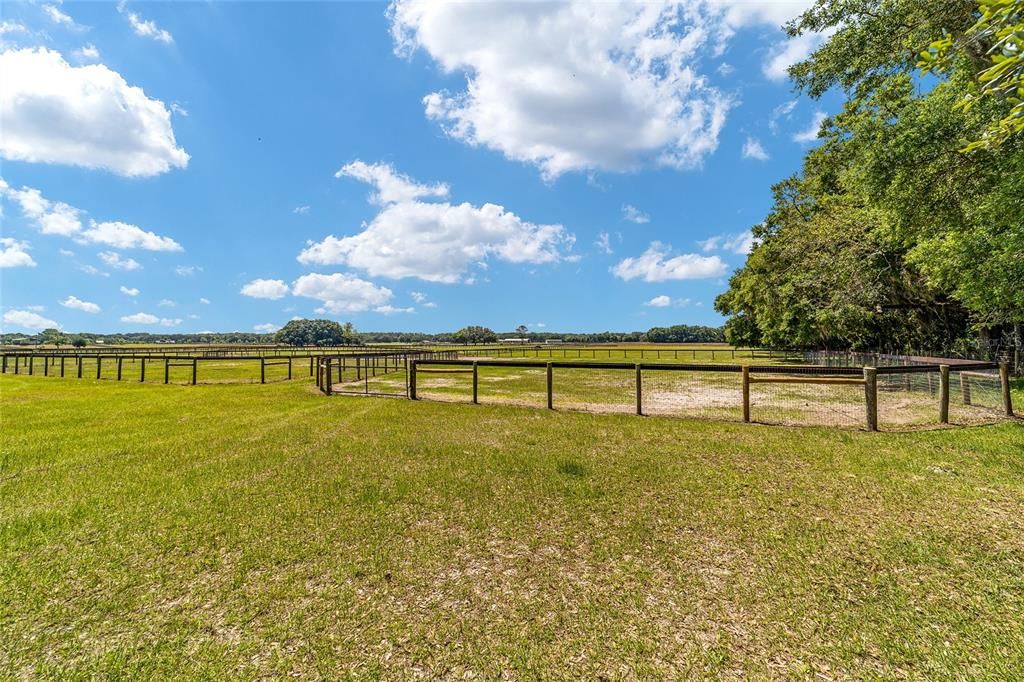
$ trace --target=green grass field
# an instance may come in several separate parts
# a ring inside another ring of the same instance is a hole
[[[0,678],[330,677],[642,678],[679,676],[963,679],[1024,677],[1024,425],[1013,421],[984,427],[876,434],[820,428],[784,428],[719,422],[369,398],[322,397],[309,381],[193,387],[0,376]]]

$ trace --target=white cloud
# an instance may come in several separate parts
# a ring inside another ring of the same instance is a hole
[[[671,248],[659,242],[652,242],[648,249],[641,256],[625,258],[611,269],[614,275],[626,281],[638,278],[648,282],[658,282],[672,280],[699,279],[724,275],[727,269],[725,263],[717,256],[703,256],[696,254],[683,254],[675,256],[670,256]]]
[[[85,265],[81,266],[80,270],[88,274],[93,275],[105,277],[109,277],[111,275],[109,273],[102,271],[95,267],[90,264]]]
[[[412,201],[422,198],[434,197],[443,198],[448,196],[450,190],[446,184],[424,185],[416,182],[407,176],[396,172],[392,166],[382,163],[370,164],[357,160],[344,166],[335,173],[335,178],[351,177],[374,186],[377,191],[370,198],[371,203],[382,205]]]
[[[446,72],[464,74],[468,86],[461,92],[436,91],[423,98],[427,116],[441,122],[449,136],[467,143],[500,151],[508,158],[537,165],[549,180],[569,171],[596,169],[622,171],[652,164],[681,168],[696,166],[715,149],[731,102],[729,97],[711,85],[697,70],[702,53],[710,49],[722,11],[697,3],[668,4],[595,2],[535,3],[447,3],[428,0],[397,0],[389,8],[397,53],[408,55],[421,48]]]
[[[178,275],[184,277],[192,276],[197,272],[202,272],[203,268],[196,266],[189,266],[182,265],[175,267],[174,271]]]
[[[4,324],[31,330],[41,330],[49,328],[61,328],[57,322],[43,317],[34,312],[27,310],[9,310],[4,312],[3,317]]]
[[[255,331],[266,333],[270,333],[275,332],[280,329],[280,326],[272,323],[265,323],[261,324],[257,324],[253,327]]]
[[[830,33],[806,33],[798,36],[785,38],[772,46],[765,61],[762,66],[762,70],[766,77],[772,80],[780,81],[788,78],[788,69],[793,65],[806,59],[827,39]]]
[[[427,301],[422,304],[423,309],[424,308],[435,308],[437,307],[437,303],[431,301]]]
[[[70,66],[58,52],[44,48],[8,50],[0,55],[0,125],[5,132],[0,138],[0,156],[9,160],[64,164],[107,170],[126,176],[151,176],[188,165],[189,155],[176,144],[169,113],[163,102],[147,97],[141,88],[128,85],[122,76],[101,64]]]
[[[206,305],[210,304],[210,300],[202,296],[199,300],[200,304],[202,304]]]
[[[296,206],[292,211],[294,214],[303,215],[308,215],[311,207],[308,205]]]
[[[187,118],[190,115],[188,110],[178,102],[173,102],[170,106],[171,111],[179,116]]]
[[[778,122],[783,119],[790,120],[793,111],[798,104],[798,100],[793,99],[776,106],[772,111],[769,121],[769,128],[772,134],[776,134],[778,130]]]
[[[121,293],[133,297],[138,296],[141,291],[137,288],[129,288],[122,285],[119,289]]]
[[[99,60],[100,56],[99,50],[91,43],[83,46],[77,49],[72,53],[75,58],[80,61],[95,61]]]
[[[410,293],[410,295],[416,303],[421,303],[426,302],[427,296],[421,292],[414,291]]]
[[[622,214],[624,219],[635,224],[645,224],[650,222],[650,216],[630,204],[625,204],[622,208]]]
[[[19,241],[12,238],[0,237],[0,268],[25,267],[35,267],[36,263],[27,251],[30,248],[28,243],[23,241]]]
[[[101,312],[100,306],[94,303],[82,300],[70,294],[65,300],[61,302],[61,305],[67,308],[89,313],[94,314]]]
[[[387,315],[402,313],[410,313],[414,312],[414,307],[406,307],[402,308],[389,305],[384,305],[374,308],[374,312],[375,312]]]
[[[343,313],[348,312],[359,312],[386,305],[393,295],[391,290],[374,284],[347,273],[322,274],[312,273],[300,277],[293,282],[292,295],[311,298],[321,301],[324,305],[317,312]]]
[[[162,251],[179,252],[185,250],[177,242],[169,237],[159,236],[152,232],[146,231],[134,225],[116,221],[102,222],[90,221],[90,228],[82,232],[81,236],[84,241],[102,244],[122,249],[129,249],[136,248],[155,251]]]
[[[745,231],[740,233],[716,235],[697,242],[704,252],[711,252],[719,249],[742,255],[749,254],[753,247],[755,242],[753,235],[751,231]]]
[[[72,17],[61,11],[59,7],[53,4],[46,4],[42,6],[43,11],[52,22],[70,28],[75,27],[75,22]]]
[[[793,140],[800,143],[808,143],[815,142],[818,138],[818,134],[822,124],[826,118],[825,112],[818,111],[814,113],[812,120],[807,129],[797,133],[793,136]]]
[[[179,318],[161,318],[157,316],[143,312],[120,317],[121,322],[136,324],[151,325],[158,325],[166,327],[178,326],[183,320]]]
[[[610,235],[606,232],[600,232],[598,238],[598,239],[595,243],[599,250],[606,254],[612,254],[613,250],[610,244]]]
[[[123,2],[118,5],[118,10],[124,14],[136,35],[143,37],[151,38],[166,44],[171,44],[174,42],[171,34],[167,31],[159,28],[154,21],[142,19],[136,12],[126,11]]]
[[[362,165],[359,177],[378,189],[371,199],[384,207],[357,235],[338,238],[331,235],[303,250],[298,257],[300,263],[321,265],[344,264],[367,271],[370,275],[394,278],[416,277],[426,281],[452,283],[469,280],[463,276],[469,266],[486,262],[490,256],[512,263],[552,263],[562,259],[564,249],[571,248],[575,238],[560,225],[536,224],[525,221],[498,205],[487,203],[480,207],[469,204],[425,203],[414,199],[424,196],[438,196],[445,185],[424,186],[393,172],[389,167]]]
[[[82,226],[80,216],[82,211],[63,202],[54,202],[44,198],[39,190],[23,186],[20,190],[16,190],[0,177],[0,195],[17,203],[23,215],[34,223],[37,229],[44,234],[54,234],[66,236],[73,235],[80,231]]]
[[[284,281],[271,279],[256,279],[246,283],[239,292],[243,295],[255,298],[275,300],[282,298],[289,293],[289,287]]]
[[[143,267],[135,260],[131,258],[124,259],[116,252],[106,251],[98,253],[98,256],[107,266],[118,269],[130,271],[139,269]]]
[[[176,302],[172,300],[164,298],[159,301],[158,305],[162,307],[176,307]]]
[[[62,248],[58,250],[58,253],[63,256],[70,257],[74,257],[75,253],[72,251],[65,249]]]
[[[770,159],[769,155],[760,142],[760,141],[753,137],[748,136],[742,148],[742,158],[750,158],[763,161]]]
[[[657,307],[666,307],[671,305],[672,300],[669,296],[665,295],[660,295],[653,298],[645,303],[646,306]]]

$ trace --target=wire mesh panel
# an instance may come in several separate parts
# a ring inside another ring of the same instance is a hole
[[[772,424],[840,427],[847,428],[860,428],[866,424],[865,390],[862,384],[789,383],[758,381],[752,377],[750,391],[751,421]],[[781,375],[757,375],[759,379],[772,378],[784,378],[791,381],[799,382],[807,378]],[[850,377],[841,377],[841,381],[851,381]],[[826,377],[814,377],[821,380]]]
[[[541,365],[529,367],[497,367],[487,366],[479,368],[478,381],[479,401],[484,404],[524,405],[538,407],[546,407],[546,368]],[[556,371],[555,380],[557,405],[558,376]],[[471,385],[465,395],[470,398]]]
[[[553,400],[555,408],[612,413],[635,413],[635,371],[617,369],[565,368],[557,367],[553,369]]]
[[[737,371],[665,371],[648,369],[643,371],[643,414],[708,419],[729,420],[742,421],[742,395],[741,374]]]
[[[951,424],[972,424],[987,423],[1001,417],[1004,409],[1000,376],[997,369],[976,370],[953,367],[950,373],[949,417]]]
[[[901,428],[933,425],[939,423],[939,400],[941,376],[937,367],[929,367],[925,371],[887,372],[878,375],[878,418],[880,428]]]

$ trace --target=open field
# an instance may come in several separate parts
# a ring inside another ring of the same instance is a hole
[[[191,387],[6,376],[0,377],[0,623],[0,676],[82,677],[311,676],[374,678],[436,677],[587,678],[726,676],[1020,678],[1024,670],[1024,427],[1019,423],[899,434],[765,427],[715,422],[359,398],[324,399],[308,382]]]

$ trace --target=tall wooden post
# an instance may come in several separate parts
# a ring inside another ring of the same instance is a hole
[[[636,414],[639,416],[643,414],[642,403],[642,372],[640,363],[636,363],[635,368],[636,398]]]
[[[950,369],[949,365],[940,365],[939,415],[939,420],[941,424],[949,424],[949,377]]]
[[[417,400],[417,360],[413,359],[410,363],[409,384],[409,397],[413,400]]]
[[[119,356],[117,359],[117,381],[121,381],[122,377],[123,361],[123,357]]]
[[[473,404],[478,404],[478,365],[477,361],[474,361],[472,367],[473,371],[472,376],[472,400]]]
[[[8,358],[6,354],[2,356],[2,373],[6,374],[7,369],[8,359]]]
[[[547,409],[553,409],[553,370],[552,363],[549,361],[546,365],[546,382],[547,404]]]
[[[197,385],[197,358],[192,358],[192,374],[191,381],[192,385]]]
[[[44,376],[48,376],[49,366],[49,356],[44,356]]]
[[[169,358],[165,357],[164,380],[164,384],[169,384]]]
[[[28,373],[30,376],[33,375],[34,365],[34,356],[30,355],[28,359]]]
[[[865,391],[866,419],[866,424],[867,430],[873,432],[878,430],[877,387],[877,369],[873,367],[865,367],[863,371]]]
[[[333,377],[332,376],[332,366],[333,362],[329,358],[326,367],[326,382],[324,387],[328,396],[332,394]]]
[[[77,378],[81,379],[83,372],[83,367],[82,356],[76,356],[77,368]]]
[[[309,376],[314,376],[314,357],[311,355],[309,359]]]
[[[1006,416],[1011,417],[1014,415],[1013,411],[1010,387],[1010,367],[1008,362],[1002,361],[999,368],[1002,394],[1002,400]]]
[[[65,356],[62,355],[60,359],[60,376],[62,379],[65,375]]]
[[[742,407],[743,421],[748,423],[751,421],[750,414],[750,369],[748,365],[744,365],[741,369],[742,383]]]
[[[140,380],[139,378],[140,383],[144,383],[145,381],[146,357],[142,357],[140,363]]]
[[[265,357],[261,356],[260,359],[260,383],[265,385]]]
[[[288,358],[288,380],[292,380],[292,358],[290,355]]]
[[[962,370],[960,373],[960,382],[963,405],[971,405],[972,401],[970,379],[969,375]]]
[[[15,357],[14,372],[16,375],[20,373],[20,356],[16,355]]]
[[[96,357],[96,378],[98,381],[101,377],[102,367],[102,356],[98,355]]]

